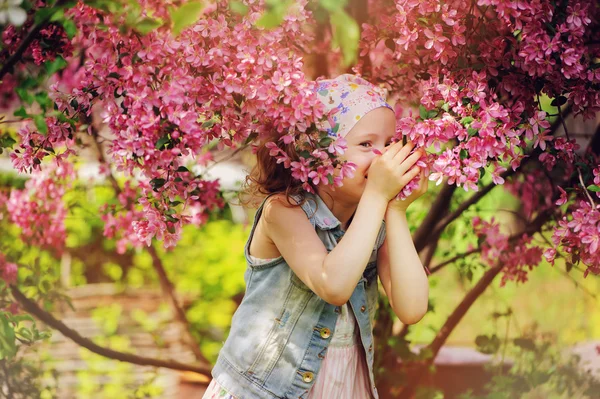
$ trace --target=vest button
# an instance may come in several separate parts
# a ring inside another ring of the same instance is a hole
[[[302,375],[303,381],[307,383],[311,382],[312,381],[314,376],[312,372],[304,372]]]
[[[330,337],[331,333],[331,331],[327,328],[325,327],[320,329],[320,336],[324,339],[326,339]]]
[[[373,348],[372,349],[372,344],[371,344],[368,349],[369,352],[371,352]]]
[[[336,308],[335,306],[335,312],[339,314],[340,312],[341,314],[341,309],[338,305]]]
[[[362,311],[360,312],[365,312],[366,308],[366,306],[362,305],[364,306],[361,306],[360,310]]]

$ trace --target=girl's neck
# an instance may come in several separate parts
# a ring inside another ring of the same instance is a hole
[[[358,204],[354,203],[350,203],[342,199],[335,196],[335,193],[331,193],[330,191],[321,189],[317,186],[317,193],[333,214],[337,218],[341,225],[341,228],[345,231],[348,227],[357,208]]]

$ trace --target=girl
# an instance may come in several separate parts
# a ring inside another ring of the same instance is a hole
[[[273,162],[264,146],[257,153],[258,161],[249,178],[249,192],[268,194],[258,208],[245,250],[247,262],[245,297],[233,316],[230,334],[219,354],[205,398],[271,399],[275,398],[351,399],[378,398],[373,371],[373,325],[378,293],[377,280],[378,275],[393,310],[403,323],[417,323],[426,312],[428,300],[428,281],[412,241],[406,218],[406,207],[427,190],[427,180],[417,166],[410,169],[425,152],[418,150],[411,154],[414,144],[389,143],[395,134],[395,115],[378,88],[359,77],[346,74],[335,79],[318,81],[316,90],[337,129],[321,127],[347,139],[347,149],[343,157],[357,165],[353,177],[343,179],[343,186],[334,190],[328,185],[313,186],[316,195],[302,190],[301,183],[293,179],[289,170]],[[403,202],[394,199],[407,183],[420,173],[419,187]],[[285,150],[294,161],[299,158],[289,145]]]

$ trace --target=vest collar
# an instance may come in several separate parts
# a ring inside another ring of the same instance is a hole
[[[319,228],[323,230],[328,230],[333,229],[341,225],[341,223],[333,214],[322,199],[318,194],[306,193],[306,195],[314,199],[318,205],[315,215],[314,214],[315,221]]]

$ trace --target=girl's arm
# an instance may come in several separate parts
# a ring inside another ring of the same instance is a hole
[[[267,233],[293,271],[310,289],[326,302],[339,306],[348,301],[362,275],[372,252],[389,200],[375,192],[369,190],[364,193],[359,203],[351,224],[341,240],[329,254],[302,209],[298,207],[291,208],[285,204],[285,199],[274,196],[267,201],[264,210],[264,217]]]
[[[386,238],[378,253],[378,274],[393,310],[403,324],[415,324],[423,317],[427,310],[429,293],[428,279],[413,242],[408,225],[405,211],[389,207],[385,215],[386,227]]]

